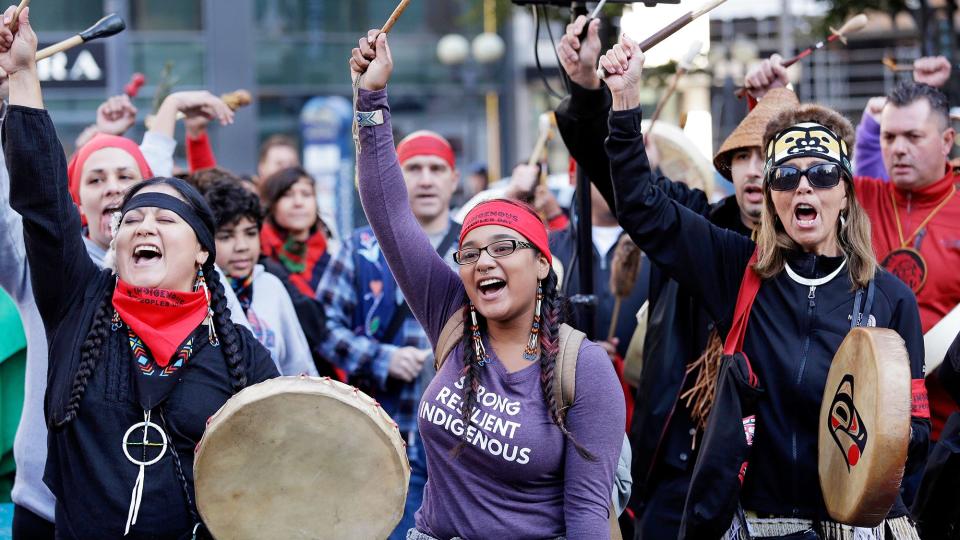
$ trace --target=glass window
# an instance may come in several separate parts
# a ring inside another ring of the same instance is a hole
[[[83,31],[103,16],[103,0],[45,0],[35,9],[31,9],[31,21],[34,28],[39,32],[62,32],[77,33]]]
[[[130,0],[131,24],[132,28],[136,30],[156,31],[169,30],[177,31],[202,30],[202,21],[203,3],[195,0]]]
[[[191,42],[135,42],[131,44],[133,71],[144,73],[150,86],[160,84],[161,74],[168,61],[172,63],[172,77],[176,88],[187,86],[203,86],[205,81],[204,72],[206,53],[205,47],[201,41]]]

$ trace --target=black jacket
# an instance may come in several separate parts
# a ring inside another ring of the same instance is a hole
[[[687,365],[699,357],[714,326],[711,318],[691,291],[675,282],[655,264],[650,264],[648,298],[648,320],[642,372],[629,433],[632,447],[632,474],[634,485],[630,506],[637,512],[656,488],[655,470],[665,464],[689,475],[696,457],[692,442],[694,425],[688,409],[678,398],[696,379],[696,372],[686,375]],[[571,154],[613,208],[614,204],[609,161],[604,146],[609,131],[608,126],[611,98],[606,88],[587,90],[572,83],[572,93],[556,111],[559,130]],[[733,196],[711,205],[703,192],[657,177],[654,182],[678,203],[707,218],[716,225],[749,236],[750,230],[741,222],[738,204]]]
[[[815,288],[796,283],[784,272],[763,282],[751,312],[743,348],[766,391],[759,403],[758,422],[751,461],[741,498],[744,508],[764,513],[810,519],[828,519],[817,476],[817,427],[825,382],[834,354],[849,330],[854,296],[846,265],[836,279]],[[652,261],[696,296],[724,334],[728,333],[743,273],[756,245],[749,238],[720,228],[671,199],[654,183],[643,145],[640,109],[610,113],[610,135],[606,143],[620,223]],[[881,269],[875,275],[876,296],[872,312],[877,326],[894,329],[904,338],[911,362],[912,378],[923,378],[923,344],[916,299],[902,282]],[[810,279],[826,276],[843,260],[794,252],[789,263],[799,275]],[[929,439],[930,421],[913,417],[907,475],[922,466]],[[907,511],[899,497],[890,516],[906,515]]]
[[[46,418],[62,418],[80,359],[80,350],[113,275],[109,270],[101,270],[89,259],[81,236],[80,217],[68,193],[66,160],[47,111],[11,105],[3,127],[4,147],[11,180],[11,205],[23,218],[25,243],[36,302],[45,327],[49,346],[49,366],[44,408]],[[122,447],[127,429],[145,418],[134,393],[136,371],[125,331],[111,331],[91,376],[76,419],[62,429],[51,429],[48,438],[49,449],[44,480],[56,497],[57,538],[119,538],[123,536],[131,494],[139,469],[125,458]],[[164,406],[166,428],[177,451],[193,499],[193,456],[209,417],[219,409],[233,393],[222,350],[208,345],[204,328],[198,330],[194,351]],[[190,532],[193,523],[169,448],[158,463],[147,467],[140,515],[128,538],[178,538]],[[249,385],[279,375],[271,357],[248,330],[238,327]],[[162,423],[155,411],[152,422]]]

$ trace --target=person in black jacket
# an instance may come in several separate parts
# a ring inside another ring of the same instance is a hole
[[[705,418],[693,412],[703,397],[697,394],[687,395],[701,377],[715,376],[716,369],[700,369],[705,362],[717,368],[721,352],[714,346],[710,355],[704,353],[708,343],[719,342],[714,321],[689,289],[680,285],[654,264],[650,270],[648,319],[642,371],[629,432],[632,449],[633,490],[629,506],[634,515],[634,539],[676,538],[679,532],[684,504]],[[704,193],[660,177],[653,180],[671,199],[710,220],[713,224],[749,237],[762,211],[762,135],[768,121],[776,114],[800,104],[793,92],[780,88],[761,102],[723,143],[713,161],[718,171],[734,184],[735,194],[711,205]],[[593,20],[587,39],[581,43],[578,37],[587,18],[582,16],[570,26],[558,45],[558,54],[571,82],[571,94],[556,111],[559,131],[573,157],[613,207],[609,160],[603,146],[607,137],[611,95],[595,72],[600,53],[600,42],[596,33],[600,20]]]
[[[854,129],[841,115],[819,106],[807,106],[781,113],[768,124],[764,137],[766,165],[763,208],[756,242],[721,228],[669,198],[660,185],[654,182],[644,148],[638,92],[644,57],[635,42],[626,37],[599,61],[609,75],[605,80],[613,95],[607,148],[619,222],[654,263],[698,298],[725,335],[730,328],[741,281],[755,251],[759,258],[751,269],[763,280],[747,325],[744,349],[766,391],[759,400],[758,428],[740,500],[754,536],[811,532],[815,528],[822,537],[831,538],[832,527],[819,486],[817,468],[817,424],[826,376],[835,353],[850,327],[856,290],[875,288],[875,299],[869,319],[870,324],[895,330],[904,338],[914,379],[923,379],[923,357],[919,315],[915,298],[899,280],[878,268],[870,243],[869,222],[854,193],[849,150]],[[929,439],[930,424],[918,409],[912,419],[907,474],[922,465]],[[893,538],[917,538],[906,509],[899,497],[883,526]]]
[[[122,217],[115,215],[115,271],[99,269],[87,255],[80,233],[80,217],[69,195],[66,159],[43,103],[35,62],[37,39],[30,25],[28,8],[20,15],[18,32],[13,35],[6,24],[0,28],[0,67],[10,75],[10,107],[3,128],[4,149],[11,180],[11,206],[21,215],[35,298],[49,341],[48,387],[43,408],[49,425],[48,454],[44,480],[58,500],[55,513],[57,538],[179,538],[189,536],[200,524],[193,497],[193,451],[203,433],[207,419],[241,388],[278,375],[269,354],[248,331],[233,324],[215,268],[214,218],[201,196],[186,183],[175,179],[153,179],[133,186],[123,199]],[[12,5],[4,16],[12,17]]]

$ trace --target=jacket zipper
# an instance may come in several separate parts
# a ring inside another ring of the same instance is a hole
[[[802,380],[810,344],[810,336],[812,324],[813,313],[816,306],[816,285],[809,286],[807,313],[807,326],[801,352],[800,363],[795,382],[796,387],[800,385]],[[798,437],[795,428],[791,433],[791,448],[792,468],[794,475],[792,488],[793,494],[793,500],[797,502],[799,496],[798,489],[799,481],[797,477],[798,449]],[[795,516],[799,513],[799,508],[792,507],[792,515]]]

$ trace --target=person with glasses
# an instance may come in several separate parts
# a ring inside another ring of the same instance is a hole
[[[352,76],[359,88],[357,121],[359,125],[359,188],[364,210],[385,257],[409,305],[435,347],[446,323],[457,316],[464,322],[462,335],[422,397],[418,410],[418,426],[427,457],[428,484],[408,540],[460,538],[567,539],[610,539],[609,515],[614,475],[623,441],[625,410],[623,395],[608,356],[598,345],[584,340],[578,351],[573,405],[561,411],[554,381],[563,312],[545,226],[533,209],[519,202],[499,199],[482,203],[468,213],[459,235],[458,272],[451,270],[436,252],[412,212],[393,141],[386,87],[393,68],[386,36],[374,30],[361,39],[350,60]]]
[[[895,329],[903,338],[910,358],[912,378],[923,379],[923,349],[917,300],[902,282],[878,267],[871,244],[869,219],[858,201],[852,180],[851,159],[852,125],[835,111],[815,105],[803,105],[781,112],[768,123],[763,138],[766,172],[763,187],[763,206],[756,240],[722,229],[670,199],[656,184],[644,150],[639,92],[644,56],[634,42],[627,37],[601,58],[600,65],[610,74],[605,81],[613,94],[609,137],[606,143],[620,223],[650,259],[700,299],[726,335],[732,325],[734,309],[747,268],[761,279],[748,321],[743,347],[765,391],[759,399],[757,417],[762,423],[755,433],[750,463],[739,499],[753,537],[782,536],[837,538],[853,533],[852,528],[831,522],[824,503],[817,472],[817,428],[827,375],[836,351],[849,330],[857,292],[873,289],[874,299],[866,325]],[[925,397],[915,392],[907,472],[923,465],[931,427],[921,407]],[[900,497],[875,535],[890,538],[918,538]],[[728,533],[731,538],[747,537],[741,527]]]

